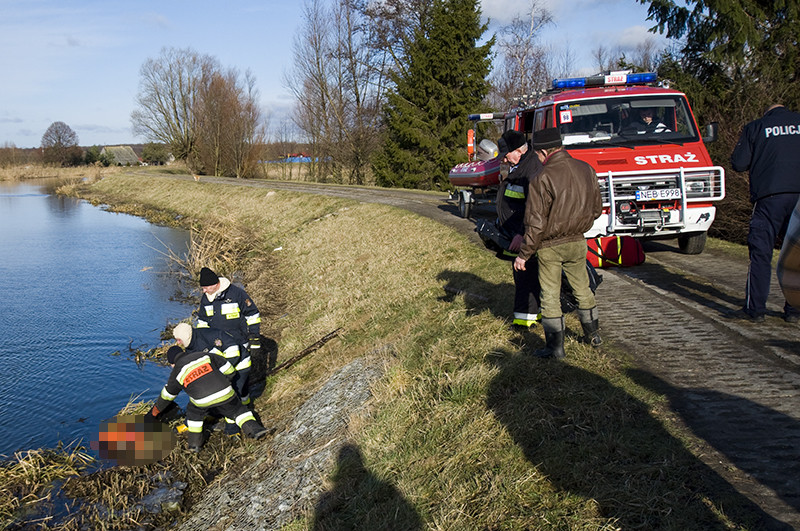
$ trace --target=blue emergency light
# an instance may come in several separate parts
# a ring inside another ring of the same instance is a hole
[[[657,81],[657,74],[652,72],[640,73],[612,72],[608,74],[585,77],[572,78],[554,79],[552,85],[553,89],[562,89],[588,87],[595,87],[621,85],[631,85],[652,83]]]

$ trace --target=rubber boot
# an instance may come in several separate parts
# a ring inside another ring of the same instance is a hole
[[[594,348],[598,348],[603,342],[603,341],[599,333],[599,322],[597,308],[595,307],[587,310],[578,309],[578,314],[584,334],[584,342],[590,345]]]
[[[187,436],[187,446],[189,450],[196,453],[200,451],[203,445],[203,432],[189,432]]]
[[[564,316],[557,318],[542,318],[542,324],[545,334],[545,347],[534,352],[534,356],[544,358],[552,357],[558,359],[563,359],[566,355],[563,347],[564,337]]]
[[[249,437],[258,440],[262,439],[268,432],[264,427],[254,420],[247,420],[242,426],[242,431]]]
[[[225,425],[223,431],[225,435],[230,436],[236,436],[240,434],[240,429],[234,420],[225,418]]]

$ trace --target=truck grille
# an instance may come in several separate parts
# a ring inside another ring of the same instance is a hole
[[[725,197],[724,168],[717,166],[696,168],[680,168],[672,170],[654,170],[607,172],[597,173],[604,207],[608,207],[614,202],[624,200],[635,201],[637,190],[680,189],[682,199],[678,202],[683,203],[717,201]]]

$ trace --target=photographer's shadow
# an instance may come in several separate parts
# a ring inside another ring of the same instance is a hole
[[[353,444],[345,444],[339,452],[335,472],[332,478],[333,484],[332,488],[322,494],[315,505],[314,521],[311,528],[315,531],[332,530],[403,530],[412,531],[423,528],[421,519],[411,504],[405,499],[397,488],[376,476],[365,467],[362,455],[358,447]]]

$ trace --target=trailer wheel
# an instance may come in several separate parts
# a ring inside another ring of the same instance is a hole
[[[686,234],[678,237],[678,241],[679,247],[682,253],[692,255],[701,254],[704,248],[707,238],[707,232],[701,232],[699,233]]]
[[[464,190],[459,193],[459,209],[460,215],[464,218],[469,218],[471,213],[472,205],[472,201],[471,192]]]

